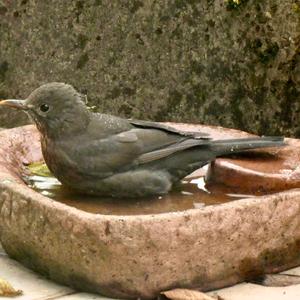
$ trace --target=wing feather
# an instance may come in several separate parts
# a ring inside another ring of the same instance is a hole
[[[187,137],[191,137],[197,139],[209,139],[209,134],[201,132],[182,131],[170,126],[166,125],[162,123],[156,122],[129,119],[129,122],[136,127],[148,129],[156,129],[164,131],[168,133],[178,134],[178,135]]]
[[[138,157],[137,162],[140,164],[150,163],[150,162],[164,158],[173,154],[180,151],[186,150],[186,149],[205,144],[207,144],[207,140],[203,140],[189,139],[191,140],[186,140],[180,143],[174,145],[168,146],[168,147],[153,151],[143,154]]]

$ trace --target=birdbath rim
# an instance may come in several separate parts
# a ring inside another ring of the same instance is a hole
[[[133,299],[140,297],[147,299],[155,298],[159,292],[177,287],[191,288],[196,287],[204,291],[232,285],[259,274],[277,272],[300,264],[299,246],[300,238],[299,218],[300,214],[300,189],[295,189],[270,195],[243,199],[215,206],[191,209],[185,211],[145,215],[122,216],[93,214],[59,203],[32,190],[24,184],[18,174],[22,173],[24,161],[38,161],[41,157],[38,131],[32,126],[0,131],[0,240],[5,250],[12,258],[58,282],[86,291],[100,293],[110,297]]]

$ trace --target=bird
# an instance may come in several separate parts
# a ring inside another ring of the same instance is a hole
[[[123,198],[144,197],[156,195],[160,196],[166,194],[187,175],[213,161],[218,157],[251,149],[282,146],[284,142],[284,137],[256,137],[215,140],[204,132],[188,132],[157,122],[123,118],[108,114],[92,112],[86,105],[83,95],[76,91],[74,87],[68,84],[60,82],[51,82],[43,85],[34,90],[25,100],[13,99],[1,100],[0,104],[25,111],[34,121],[41,136],[41,149],[46,164],[55,177],[64,185],[79,193],[100,196],[106,196]]]

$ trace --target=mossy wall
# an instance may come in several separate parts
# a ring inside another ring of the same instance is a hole
[[[62,81],[70,83],[88,96],[90,105],[95,105],[99,111],[130,117],[166,121],[191,122],[218,125],[237,128],[261,134],[279,134],[300,136],[300,0],[200,0],[80,0],[74,1],[0,0],[0,97],[25,97],[35,88],[44,83],[52,81]],[[2,109],[0,113],[0,126],[13,126],[26,122],[25,118]]]

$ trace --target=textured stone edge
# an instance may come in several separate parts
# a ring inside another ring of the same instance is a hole
[[[87,213],[54,201],[37,193],[18,181],[2,180],[8,177],[13,178],[16,174],[0,173],[0,240],[9,256],[54,280],[85,291],[96,292],[112,297],[133,298],[154,298],[160,291],[178,287],[196,287],[206,291],[231,285],[264,273],[278,272],[300,264],[300,217],[300,190],[293,190],[268,196],[245,199],[213,207],[208,207],[180,212],[155,215],[127,216],[106,216]]]

